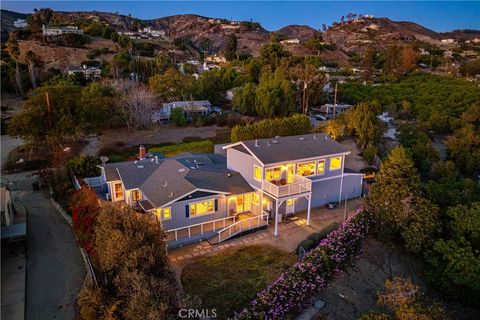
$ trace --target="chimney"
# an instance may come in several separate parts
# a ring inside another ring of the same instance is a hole
[[[255,147],[258,147],[258,140],[256,138],[255,143]]]
[[[142,145],[140,145],[139,150],[139,159],[145,159],[146,157],[146,150],[144,146]]]

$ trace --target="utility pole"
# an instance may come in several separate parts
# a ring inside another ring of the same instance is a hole
[[[337,97],[337,89],[338,81],[335,85],[334,100],[334,105],[333,118],[335,118],[336,113]]]

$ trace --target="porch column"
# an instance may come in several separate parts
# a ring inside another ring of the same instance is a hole
[[[278,237],[278,206],[279,208],[278,204],[278,200],[276,200],[275,203],[275,221],[274,236]]]
[[[311,206],[311,195],[312,194],[308,195],[307,200],[308,198],[308,202],[307,217],[307,223],[308,227],[310,224],[310,220]]]
[[[338,203],[340,204],[342,197],[343,187],[344,171],[345,156],[342,156],[342,171],[340,183],[339,198]]]

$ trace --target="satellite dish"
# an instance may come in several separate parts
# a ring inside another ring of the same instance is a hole
[[[105,163],[108,162],[109,158],[106,156],[101,156],[100,159],[102,163],[102,166],[105,166]]]

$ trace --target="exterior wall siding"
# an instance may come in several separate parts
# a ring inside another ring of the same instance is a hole
[[[239,151],[232,148],[227,148],[227,168],[235,171],[239,172],[246,181],[251,185],[258,188],[262,188],[262,182],[254,179],[254,164],[262,168],[262,164],[252,156]]]

